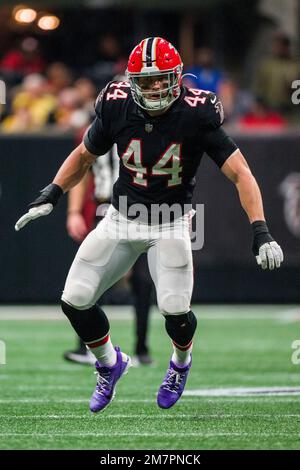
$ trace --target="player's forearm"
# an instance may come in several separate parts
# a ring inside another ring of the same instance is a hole
[[[53,183],[61,187],[64,193],[68,191],[79,183],[84,176],[85,176],[91,165],[94,161],[95,157],[88,152],[85,148],[83,144],[81,144],[73,150],[64,162],[60,168],[53,181]]]
[[[84,201],[87,188],[87,185],[89,176],[89,172],[86,172],[86,173],[79,183],[70,190],[68,194],[68,214],[81,213],[82,211]]]
[[[238,191],[241,204],[247,215],[250,222],[251,223],[258,220],[265,220],[262,200],[261,193],[256,180],[249,169],[246,169],[240,173],[237,178],[236,185]]]

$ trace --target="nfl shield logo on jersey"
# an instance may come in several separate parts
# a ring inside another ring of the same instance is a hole
[[[149,123],[146,123],[145,126],[145,130],[147,133],[151,133],[153,129],[153,125]]]

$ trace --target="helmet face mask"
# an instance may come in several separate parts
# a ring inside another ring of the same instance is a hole
[[[155,72],[151,74],[147,73],[133,74],[127,74],[131,88],[134,101],[141,107],[146,110],[162,110],[168,107],[173,101],[179,97],[180,93],[180,89],[179,78],[180,74],[170,70],[171,71],[158,72],[160,73]]]
[[[149,111],[162,111],[169,107],[180,95],[181,78],[183,65],[180,56],[174,47],[168,42],[161,38],[148,38],[140,42],[132,52],[129,58],[126,74],[130,85],[133,98],[136,103],[143,109]]]

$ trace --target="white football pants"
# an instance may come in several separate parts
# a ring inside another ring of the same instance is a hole
[[[130,220],[120,214],[114,207],[110,206],[105,217],[98,225],[86,238],[81,245],[70,269],[62,296],[62,300],[79,310],[85,310],[93,306],[103,293],[124,276],[143,252],[147,252],[150,273],[156,288],[158,308],[165,315],[183,314],[189,311],[193,285],[193,264],[189,229],[191,214],[186,214],[171,223],[151,226],[143,223]]]

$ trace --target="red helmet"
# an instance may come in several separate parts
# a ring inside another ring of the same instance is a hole
[[[136,103],[145,110],[161,110],[166,108],[180,96],[180,89],[183,64],[179,54],[173,45],[164,39],[157,37],[151,37],[143,40],[134,48],[129,57],[126,73],[130,84],[133,98]],[[154,93],[159,99],[153,99],[153,90],[144,91],[146,87],[144,82],[144,88],[141,87],[141,78],[147,78],[151,77],[153,82],[153,77],[163,82],[163,88]]]

